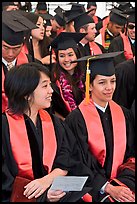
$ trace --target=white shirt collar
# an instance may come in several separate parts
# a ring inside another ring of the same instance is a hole
[[[105,112],[108,105],[108,102],[107,102],[105,107],[102,107],[97,104],[94,102],[94,105],[103,112]]]
[[[2,61],[5,65],[6,67],[8,63],[8,62],[2,57]],[[16,59],[12,61],[13,66],[15,66],[16,62]]]
[[[109,34],[110,35],[113,37],[115,36],[107,29],[107,31]]]
[[[136,41],[135,40],[130,38],[129,36],[129,38],[132,44]]]

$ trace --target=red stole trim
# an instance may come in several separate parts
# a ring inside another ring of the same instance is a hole
[[[17,57],[17,65],[16,63],[17,66],[23,64],[28,63],[28,59],[26,54],[21,51]]]
[[[88,135],[88,141],[90,149],[93,154],[98,160],[102,166],[103,168],[104,164],[106,156],[106,149],[105,138],[100,118],[95,106],[91,99],[90,102],[87,106],[85,99],[80,105],[79,107],[83,115],[87,127]],[[111,100],[109,103],[112,116],[112,117],[114,140],[113,160],[112,164],[111,177],[113,178],[116,176],[118,167],[123,163],[126,147],[126,129],[125,118],[122,110],[121,107]]]
[[[92,17],[96,25],[98,22],[98,17],[94,15],[93,17]]]
[[[8,104],[8,100],[5,94],[4,86],[5,74],[4,75],[3,65],[2,67],[2,114],[7,108]],[[28,59],[26,55],[27,54],[25,54],[22,52],[21,51],[17,58],[17,65],[22,65],[20,64],[28,63]]]
[[[102,52],[99,46],[94,42],[89,42],[90,49],[91,55],[103,54],[102,53]]]
[[[102,45],[105,49],[105,32],[107,25],[106,25],[100,29],[100,33],[102,41]]]
[[[65,104],[66,108],[70,113],[71,111],[71,109],[69,104],[68,101],[65,100],[63,95],[61,87],[59,81],[57,79],[56,84],[58,87],[59,87],[61,96]]]
[[[83,202],[92,202],[92,196],[88,193],[87,193],[81,198],[85,201]]]
[[[34,177],[32,169],[32,163],[31,152],[25,123],[23,116],[11,116],[7,111],[6,114],[8,120],[10,135],[11,148],[12,148],[13,155],[18,166],[19,172],[18,170],[18,175],[31,179],[35,178]],[[43,137],[43,163],[48,172],[48,174],[51,170],[56,153],[57,147],[56,138],[54,128],[51,117],[50,116],[46,111],[42,110],[39,111],[39,112],[42,123]]]
[[[2,113],[7,109],[8,103],[8,99],[6,95],[5,96],[4,84],[5,76],[3,68],[3,65],[2,68]]]
[[[130,40],[129,42],[128,35],[127,37],[124,33],[120,32],[120,35],[122,38],[124,46],[124,54],[126,59],[129,60],[127,59],[132,59],[133,57],[133,53],[131,47]]]

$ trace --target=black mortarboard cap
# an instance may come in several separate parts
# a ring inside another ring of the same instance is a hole
[[[70,10],[66,10],[64,13],[66,23],[68,23],[74,20],[74,18],[75,18],[80,14],[84,12],[82,11],[76,11]]]
[[[54,16],[54,18],[60,26],[64,26],[65,25],[64,14],[64,10],[60,7],[59,6],[53,11],[57,14]]]
[[[47,4],[44,2],[38,2],[36,8],[38,10],[47,10]]]
[[[115,69],[113,61],[113,58],[122,53],[124,52],[122,51],[120,51],[118,52],[105,53],[101,54],[92,56],[87,56],[80,58],[79,59],[72,62],[73,63],[81,61],[87,61],[87,65],[86,78],[86,98],[87,104],[89,101],[89,91],[90,77],[89,77],[91,74],[91,77],[95,77],[96,75],[111,76],[115,74]]]
[[[90,67],[91,73],[91,75],[95,75],[94,76],[98,74],[100,75],[109,76],[113,75],[115,72],[115,70],[113,62],[113,58],[123,53],[123,51],[117,51],[119,52],[115,52],[105,53],[101,54],[92,56],[91,55],[79,58],[78,60],[72,61],[74,62],[85,61],[89,60],[90,64],[89,69]]]
[[[40,16],[45,20],[44,23],[46,25],[51,26],[52,25],[50,21],[50,20],[54,18],[51,14],[47,13],[45,14],[39,14],[39,16]]]
[[[64,14],[66,23],[68,23],[74,20],[74,18],[78,16],[78,15],[83,13],[86,12],[83,4],[74,3],[68,3],[73,5],[72,6],[70,10],[65,10]]]
[[[51,44],[51,47],[57,50],[65,50],[69,48],[73,48],[77,47],[77,43],[88,33],[84,34],[86,33],[67,32],[62,32],[51,42],[50,46]]]
[[[30,21],[36,25],[37,22],[40,15],[35,13],[29,12],[26,14],[26,18],[30,20]]]
[[[126,24],[126,16],[122,13],[123,12],[118,9],[114,8],[111,10],[110,17],[110,21],[122,26]]]
[[[24,39],[24,31],[25,31],[37,28],[35,24],[34,24],[23,15],[23,11],[18,10],[14,11],[13,10],[11,11],[2,11],[2,40],[3,40],[7,43],[11,45],[17,45],[22,43]]]
[[[83,4],[75,3],[71,2],[73,3],[68,3],[72,5],[71,10],[73,10],[73,11],[81,13],[86,11],[84,5]]]
[[[124,12],[123,13],[128,15],[127,20],[127,22],[134,23],[135,23],[135,7],[131,7],[133,8],[130,8]]]
[[[76,31],[83,26],[90,23],[94,23],[94,21],[92,17],[87,14],[91,11],[86,11],[88,12],[85,12],[81,14],[80,14],[76,17],[74,19],[74,27]]]
[[[116,2],[119,4],[117,8],[122,11],[124,11],[130,8],[131,7],[132,7],[131,3],[129,2]]]
[[[90,8],[92,6],[98,7],[97,6],[96,2],[88,2],[87,4],[87,8]]]

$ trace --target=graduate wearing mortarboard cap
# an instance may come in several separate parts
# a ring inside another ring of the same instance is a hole
[[[100,54],[104,52],[105,52],[105,50],[103,46],[95,42],[96,30],[95,22],[94,22],[93,18],[88,15],[89,11],[82,13],[78,15],[74,18],[74,27],[76,32],[84,33],[88,33],[87,34],[79,43],[79,46],[83,56],[88,55]]]
[[[126,15],[123,14],[119,9],[113,8],[110,13],[109,15],[109,19],[108,23],[99,30],[99,33],[101,33],[97,35],[95,39],[95,42],[97,42],[104,46],[104,48],[105,48],[107,52],[109,47],[109,46],[112,40],[117,36],[123,31],[126,23]]]
[[[31,57],[26,55],[21,51],[23,46],[24,40],[24,36],[25,36],[24,32],[28,30],[36,28],[36,26],[30,21],[26,18],[23,11],[16,10],[18,11],[3,11],[2,14],[2,68],[2,111],[4,111],[6,109],[7,105],[7,100],[5,94],[3,85],[7,71],[12,68],[12,66],[21,64],[26,63],[29,61],[32,61]]]
[[[52,41],[51,46],[54,51],[55,50],[57,63],[52,66],[52,80],[54,83],[54,88],[55,90],[53,94],[53,109],[58,113],[65,118],[68,113],[77,107],[78,104],[83,100],[84,96],[84,85],[82,81],[83,75],[83,68],[82,63],[79,63],[71,64],[71,61],[76,60],[81,56],[80,52],[78,48],[78,43],[86,34],[82,33],[62,32]]]
[[[53,11],[57,14],[55,14],[53,19],[51,19],[52,29],[52,33],[51,37],[54,39],[59,33],[63,31],[65,24],[64,14],[64,10],[59,6]]]
[[[96,17],[97,3],[95,2],[88,2],[87,5],[87,11],[91,10],[90,11],[88,15],[92,17],[95,23],[96,24],[100,22],[101,20],[101,18],[97,16]]]
[[[135,193],[135,166],[134,159],[129,162],[133,164],[133,168],[129,169],[125,164],[125,169],[122,170],[120,174],[117,173],[121,165],[127,161],[132,157],[134,158],[134,138],[135,134],[131,123],[127,118],[127,111],[125,108],[121,107],[112,100],[112,98],[116,85],[115,68],[113,62],[114,56],[118,55],[122,52],[115,52],[111,53],[106,53],[99,55],[82,57],[76,61],[87,61],[87,65],[88,75],[90,75],[86,78],[86,82],[87,92],[89,89],[91,93],[89,96],[87,93],[85,98],[78,107],[66,117],[65,121],[75,135],[79,144],[80,148],[83,153],[83,157],[89,168],[93,174],[94,178],[91,184],[88,184],[93,188],[91,192],[93,202],[113,202],[117,201],[122,202],[129,201],[133,202],[135,199],[134,191]],[[95,158],[96,160],[96,164],[94,168],[91,165]],[[130,148],[125,148],[128,146]],[[99,170],[96,172],[97,168]]]
[[[115,57],[114,60],[115,65],[116,65],[129,59],[133,59],[133,56],[135,56],[135,8],[129,8],[127,11],[121,12],[125,15],[127,15],[126,19],[127,19],[125,27],[125,31],[124,33],[120,32],[120,36],[116,37],[111,43],[109,48],[109,52],[120,51],[124,51],[124,53],[119,56]]]

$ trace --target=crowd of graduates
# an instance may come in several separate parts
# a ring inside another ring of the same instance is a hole
[[[31,11],[31,3],[27,2],[22,6],[20,2],[2,2],[2,198],[1,202],[124,202],[135,202],[135,9],[130,2],[120,2],[110,10],[110,14],[102,19],[96,15],[97,6],[96,2],[89,2],[85,5],[78,3],[71,3],[71,10],[65,10],[59,6],[54,10],[55,16],[48,13],[46,2],[38,2],[35,11]],[[81,192],[65,192],[61,189],[51,190],[50,187],[57,176],[89,176]]]

